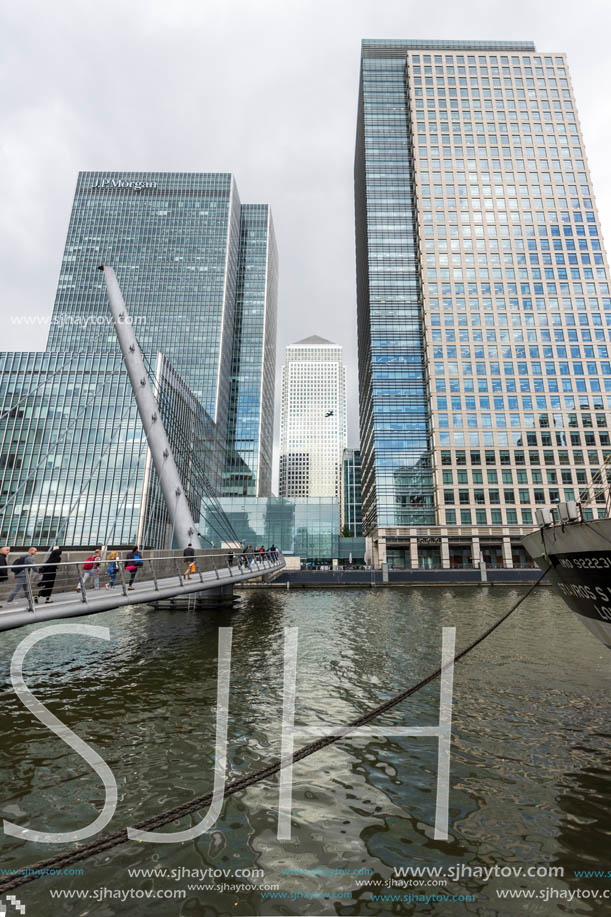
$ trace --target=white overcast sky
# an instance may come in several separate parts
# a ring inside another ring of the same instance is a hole
[[[230,171],[235,174],[242,202],[270,202],[273,211],[280,257],[278,367],[286,344],[315,332],[344,345],[349,381],[349,439],[358,442],[353,197],[353,158],[361,38],[535,40],[538,50],[567,52],[603,229],[611,231],[611,183],[610,170],[611,4],[606,0],[432,1],[415,0],[172,0],[55,0],[47,2],[20,1],[4,5],[0,23],[0,92],[2,119],[0,138],[0,230],[2,347],[8,350],[44,349],[47,329],[17,328],[11,315],[50,315],[78,170]]]

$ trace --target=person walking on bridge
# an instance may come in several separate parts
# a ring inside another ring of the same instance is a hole
[[[195,550],[190,542],[187,547],[183,551],[183,557],[186,564],[185,579],[190,579],[192,573],[196,573],[195,560]]]
[[[0,588],[5,587],[8,583],[8,556],[10,553],[10,546],[4,546],[0,548]],[[3,588],[1,592],[5,592]]]
[[[83,568],[82,587],[84,588],[85,584],[91,575],[93,578],[95,590],[99,590],[99,571],[101,560],[101,548],[96,548],[94,554],[86,559]],[[81,582],[76,587],[77,592],[81,592]]]
[[[39,569],[42,575],[38,590],[38,598],[44,598],[46,604],[51,603],[51,595],[54,589],[58,566],[61,562],[62,553],[60,546],[54,545],[43,565]]]
[[[30,547],[27,554],[23,555],[13,562],[12,570],[16,578],[16,583],[7,600],[7,604],[12,603],[19,591],[22,589],[27,600],[28,597],[28,590],[26,581],[28,572],[35,572],[37,568],[34,558],[37,552],[37,547]]]
[[[8,567],[7,558],[10,552],[10,546],[3,546],[0,550],[0,585],[6,583],[8,580]]]
[[[139,568],[143,565],[143,559],[138,547],[139,546],[134,546],[127,556],[125,566],[125,570],[130,573],[130,579],[128,589],[133,591],[134,587],[134,581]]]
[[[119,553],[116,551],[111,551],[108,557],[108,563],[106,569],[106,573],[109,579],[105,586],[106,590],[114,587],[116,577],[119,571]]]

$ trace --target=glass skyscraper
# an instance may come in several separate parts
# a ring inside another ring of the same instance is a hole
[[[241,210],[236,299],[234,323],[227,445],[228,451],[223,484],[223,496],[268,496],[271,492],[276,351],[278,260],[270,208],[266,205],[242,205]]]
[[[342,529],[350,529],[351,537],[361,537],[363,533],[362,518],[361,465],[360,451],[355,449],[344,449],[343,454],[341,491],[340,502],[340,514]]]
[[[531,42],[405,41],[365,40],[362,47],[355,172],[360,413],[364,531],[372,538],[375,561],[407,566],[513,565],[525,561],[519,538],[533,527],[535,507],[577,498],[610,453],[611,366],[608,353],[611,312],[606,258],[566,58],[562,53],[539,53]]]
[[[115,269],[138,340],[163,403],[159,406],[188,480],[206,464],[206,478],[219,496],[228,477],[254,495],[270,493],[277,288],[277,253],[268,205],[241,205],[231,174],[83,172],[79,175],[61,268],[46,355],[3,355],[1,389],[7,414],[0,435],[3,498],[0,533],[8,541],[49,540],[45,535],[58,531],[67,545],[105,543],[110,529],[119,544],[140,539],[153,546],[165,546],[168,531],[127,376],[122,364],[99,263]],[[59,423],[67,431],[45,473],[44,450],[56,442],[48,439]],[[14,424],[11,405],[23,401],[28,428]],[[194,503],[194,516],[198,519],[200,484],[185,482]],[[95,462],[101,450],[107,450],[113,461]],[[16,485],[27,500],[12,498]],[[19,474],[15,477],[14,453],[19,455]],[[67,517],[78,512],[78,523]]]
[[[274,373],[275,350],[265,345],[263,330],[267,322],[268,337],[275,329],[277,257],[269,207],[242,207],[233,176],[227,173],[188,173],[80,172],[78,180],[61,269],[47,350],[67,352],[87,346],[113,350],[117,342],[109,317],[103,276],[94,269],[101,263],[114,267],[142,350],[150,354],[163,353],[220,429],[227,428],[233,363],[240,364],[241,338],[236,332],[236,299],[241,310],[246,296],[247,326],[245,345],[252,360],[257,359],[263,371],[251,379],[260,393],[260,377]],[[250,299],[257,298],[258,311],[254,313]],[[259,270],[263,259],[264,277]],[[255,325],[260,328],[256,342]],[[251,284],[250,273],[257,275]]]

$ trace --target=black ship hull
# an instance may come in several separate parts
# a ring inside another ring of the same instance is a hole
[[[593,634],[611,649],[611,519],[605,519],[588,522],[575,522],[543,528],[525,537],[522,543],[543,571],[550,567],[548,575],[567,605],[574,611]]]

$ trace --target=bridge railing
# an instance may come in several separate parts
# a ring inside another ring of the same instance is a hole
[[[162,592],[163,588],[172,585],[188,585],[219,580],[225,585],[246,573],[264,575],[277,569],[284,562],[280,551],[252,552],[243,553],[226,550],[221,553],[207,552],[196,552],[194,557],[185,558],[180,552],[146,556],[145,551],[139,560],[124,556],[113,559],[106,556],[95,562],[87,559],[61,562],[51,565],[34,558],[32,564],[9,567],[13,574],[3,590],[4,594],[0,599],[0,607],[5,610],[22,607],[24,602],[32,612],[36,605],[54,602],[54,593],[74,592],[85,605],[103,590],[116,590],[124,595],[137,590],[138,583],[152,582],[154,591]]]

